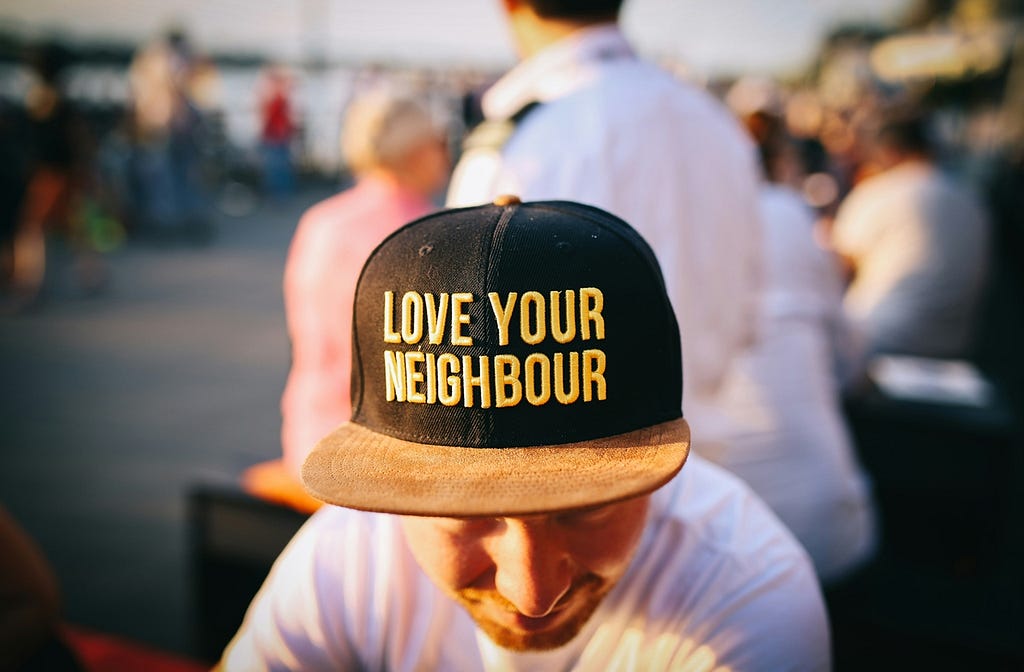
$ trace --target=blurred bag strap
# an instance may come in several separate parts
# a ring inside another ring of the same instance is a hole
[[[509,140],[520,122],[531,112],[541,105],[538,101],[532,101],[521,108],[514,114],[507,119],[489,120],[484,120],[470,131],[462,141],[462,152],[485,150],[499,152]]]

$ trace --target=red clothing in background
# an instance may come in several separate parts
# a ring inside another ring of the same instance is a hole
[[[263,121],[262,138],[264,142],[283,144],[289,142],[293,131],[293,126],[288,98],[282,90],[278,90],[265,101],[263,108]]]

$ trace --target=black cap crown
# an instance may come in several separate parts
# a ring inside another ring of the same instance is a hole
[[[356,290],[353,339],[353,423],[396,438],[425,444],[487,448],[519,447],[570,443],[625,433],[681,417],[682,371],[678,329],[656,259],[646,242],[624,221],[599,209],[570,202],[521,203],[509,197],[498,204],[444,211],[419,219],[394,233],[368,258]]]

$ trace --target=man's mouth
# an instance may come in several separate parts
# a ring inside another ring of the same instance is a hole
[[[554,608],[542,617],[531,617],[523,614],[508,600],[493,588],[487,589],[468,588],[456,592],[455,597],[465,608],[481,629],[499,646],[515,651],[538,650],[549,650],[563,645],[574,637],[588,620],[610,587],[605,580],[595,574],[588,574],[574,581],[569,590],[559,599]]]
[[[558,626],[563,619],[571,611],[567,605],[550,612],[544,617],[530,617],[517,612],[513,614],[504,612],[496,621],[512,630],[527,633],[543,632]]]
[[[596,577],[586,576],[578,579],[546,615],[538,617],[532,617],[522,613],[509,601],[495,591],[480,593],[473,591],[466,591],[462,597],[467,602],[476,604],[474,611],[496,624],[514,631],[529,633],[543,632],[558,626],[561,622],[571,615],[586,594],[601,580]]]

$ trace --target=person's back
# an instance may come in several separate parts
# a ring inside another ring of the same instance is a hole
[[[370,177],[361,180],[353,187],[313,206],[303,215],[292,241],[284,276],[284,290],[289,333],[292,341],[292,363],[282,400],[282,441],[284,458],[290,473],[297,474],[305,456],[318,439],[349,416],[350,339],[326,337],[351,333],[352,294],[363,262],[384,237],[404,224],[430,211],[433,206],[428,199],[386,180]]]
[[[882,125],[874,139],[873,152],[882,171],[858,184],[839,207],[833,228],[832,245],[848,263],[853,276],[844,296],[844,308],[851,321],[864,333],[867,354],[894,353],[931,357],[968,357],[989,262],[990,222],[982,204],[968,188],[945,173],[937,166],[925,118],[917,114],[905,118],[900,116]]]
[[[292,347],[292,363],[281,401],[282,423],[281,435],[283,459],[252,466],[243,476],[243,483],[251,493],[305,510],[315,509],[319,504],[305,495],[298,483],[298,472],[307,454],[324,434],[348,418],[350,410],[351,317],[353,294],[363,261],[384,238],[402,225],[436,208],[430,198],[445,184],[449,163],[440,125],[419,101],[398,93],[382,90],[369,92],[350,105],[342,134],[342,152],[357,181],[353,187],[312,206],[301,218],[289,249],[283,284],[288,331]]]
[[[656,251],[683,333],[687,405],[699,431],[698,443],[716,432],[715,424],[701,421],[707,406],[717,404],[714,397],[731,360],[752,341],[760,259],[754,149],[732,118],[710,95],[687,85],[653,65],[637,58],[613,21],[581,26],[522,62],[486,93],[482,105],[490,122],[522,117],[504,146],[467,152],[457,168],[449,192],[449,206],[484,202],[500,193],[515,193],[527,198],[567,198],[595,205],[631,221]],[[706,331],[691,327],[698,324],[710,327]]]
[[[854,189],[840,208],[835,225],[836,247],[855,259],[856,271],[843,302],[849,317],[865,331],[871,352],[889,352],[940,357],[959,357],[967,354],[988,264],[989,223],[978,198],[931,163],[910,161],[873,177]]]
[[[828,585],[867,561],[874,549],[875,521],[869,480],[861,470],[840,408],[834,349],[840,329],[840,280],[830,256],[813,241],[811,213],[794,191],[767,183],[762,187],[765,257],[765,290],[759,312],[759,341],[737,361],[726,382],[722,398],[736,430],[717,446],[706,446],[703,455],[739,476],[771,507],[810,553],[820,579]]]

